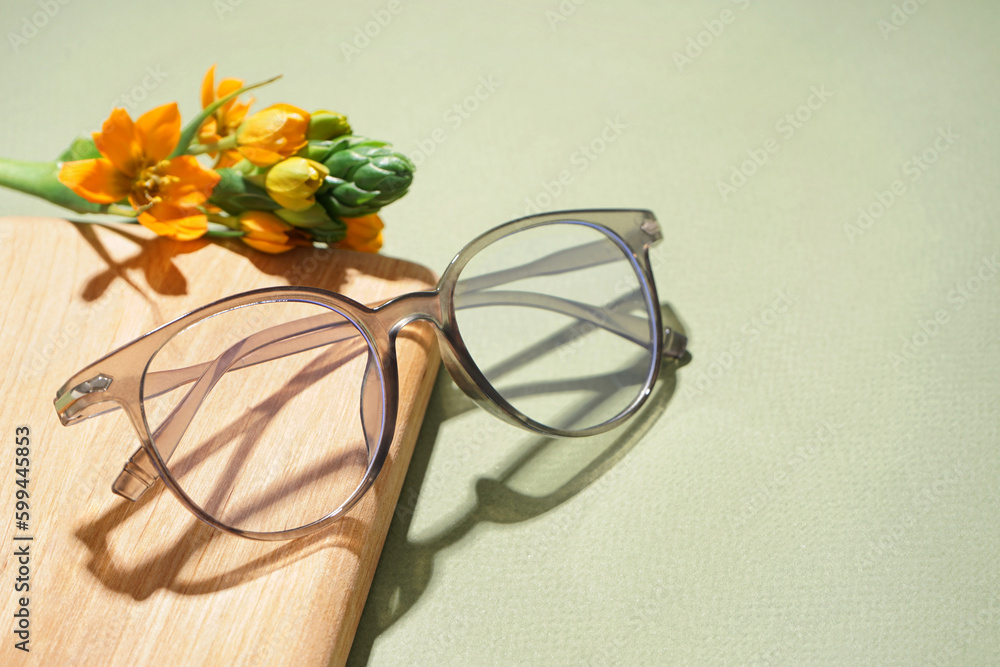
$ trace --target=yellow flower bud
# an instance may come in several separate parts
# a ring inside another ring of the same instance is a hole
[[[304,211],[315,204],[314,194],[329,174],[328,168],[322,164],[302,157],[291,157],[271,167],[265,177],[264,186],[270,197],[283,208],[293,211]]]
[[[254,114],[245,120],[238,128],[236,134],[237,147],[240,153],[255,166],[266,167],[274,164],[285,158],[293,155],[307,143],[306,136],[310,121],[310,114],[299,108],[288,104],[276,104]]]
[[[262,211],[247,211],[238,216],[239,229],[246,233],[241,239],[248,245],[262,252],[273,254],[283,253],[298,245],[303,245],[304,241],[294,229],[275,215],[271,213]]]
[[[312,140],[328,140],[346,134],[350,134],[352,130],[345,115],[335,112],[324,110],[317,110],[311,114],[307,135],[307,139]]]

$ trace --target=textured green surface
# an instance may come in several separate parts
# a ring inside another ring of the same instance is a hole
[[[999,274],[985,266],[1000,253],[997,7],[988,0],[808,3],[782,1],[644,2],[279,2],[272,0],[119,3],[118,7],[71,1],[15,51],[8,34],[0,50],[0,155],[29,160],[57,156],[75,133],[95,129],[121,96],[144,96],[134,110],[177,99],[186,117],[196,111],[201,75],[216,60],[220,75],[256,80],[285,73],[257,99],[344,110],[359,133],[390,139],[420,165],[412,192],[386,211],[386,251],[440,270],[466,239],[537,204],[544,208],[643,206],[658,212],[668,238],[655,263],[660,289],[690,333],[693,360],[657,398],[663,415],[621,441],[544,442],[471,411],[447,380],[439,381],[352,654],[352,662],[377,664],[583,663],[644,664],[995,664],[1000,650],[1000,415]],[[17,34],[45,2],[5,2],[0,27]],[[0,193],[3,214],[51,214],[57,210],[12,193]],[[730,192],[719,188],[753,153],[763,165]],[[353,38],[378,16],[385,24],[366,47],[344,54]],[[860,206],[877,214],[857,229]],[[700,39],[688,63],[676,58]]]

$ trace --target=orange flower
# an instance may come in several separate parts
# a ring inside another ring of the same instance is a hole
[[[63,184],[88,201],[101,204],[112,204],[127,198],[135,210],[141,210],[139,222],[161,235],[186,240],[199,237],[207,231],[207,218],[198,207],[206,201],[220,178],[216,172],[203,168],[192,155],[169,158],[180,137],[180,116],[175,102],[151,110],[139,117],[134,123],[125,109],[115,108],[93,139],[102,158],[66,162],[61,165],[58,177]]]
[[[260,251],[272,254],[283,253],[298,245],[310,245],[303,233],[286,223],[275,215],[264,211],[247,211],[239,215],[239,228],[246,233],[240,238],[248,245]]]
[[[213,144],[235,133],[253,102],[253,98],[244,103],[235,98],[220,106],[202,125],[199,130],[198,141],[204,144]],[[215,65],[213,64],[207,71],[203,80],[201,92],[201,101],[203,109],[219,99],[229,95],[243,86],[243,80],[234,78],[223,79],[216,90],[214,83]],[[238,151],[232,149],[221,152],[215,167],[226,167],[231,166],[240,160],[241,156]],[[219,153],[211,152],[210,156],[215,157]]]
[[[207,232],[207,217],[198,207],[187,207],[167,202],[161,202],[152,205],[147,211],[140,215],[140,222],[160,236],[166,236],[183,241],[193,240],[199,238]]]
[[[254,165],[260,167],[267,167],[293,155],[307,144],[306,135],[310,121],[310,114],[300,108],[286,104],[276,104],[250,116],[239,127],[236,134],[238,151]]]
[[[346,236],[338,243],[339,247],[363,252],[376,253],[380,250],[383,244],[382,230],[384,225],[377,213],[364,216],[355,218],[341,218],[347,226]]]

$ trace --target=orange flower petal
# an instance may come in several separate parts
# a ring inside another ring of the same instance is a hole
[[[285,245],[262,240],[258,238],[252,238],[245,236],[240,238],[244,243],[259,251],[271,254],[279,254],[291,250],[295,246],[289,245]]]
[[[248,245],[260,251],[273,254],[284,252],[291,249],[297,245],[309,245],[304,236],[290,225],[274,214],[266,211],[251,211],[243,212],[239,217],[239,229],[246,233],[241,239]]]
[[[199,130],[198,139],[200,143],[214,143],[219,141],[221,137],[217,132],[217,124],[214,116],[209,116],[202,125]]]
[[[231,133],[239,126],[254,100],[253,98],[244,103],[235,97],[218,108],[202,127],[199,133],[199,140],[203,143],[214,143]],[[226,78],[220,82],[217,91],[214,87],[215,64],[208,71],[203,79],[201,92],[202,108],[207,107],[217,99],[221,99],[245,85],[243,80],[235,78]],[[214,124],[211,131],[206,128],[210,122]]]
[[[194,156],[184,155],[170,159],[158,166],[158,173],[162,176],[171,177],[166,184],[162,186],[157,194],[167,201],[179,205],[195,205],[203,203],[211,194],[214,188],[221,178],[217,172],[203,167]]]
[[[217,91],[217,99],[221,99],[243,86],[243,80],[234,78],[226,78],[220,82]],[[235,98],[223,104],[215,113],[222,119],[227,115],[229,110],[237,100]]]
[[[133,122],[126,110],[122,108],[114,108],[102,127],[102,131],[93,133],[92,137],[99,152],[113,164],[117,170],[132,177],[136,175],[141,167],[143,158],[142,151]]]
[[[227,150],[220,155],[215,166],[216,169],[221,168],[230,167],[241,161],[243,157],[237,150]]]
[[[132,178],[118,170],[109,159],[100,158],[86,160],[66,162],[61,165],[58,175],[59,181],[83,198],[93,203],[106,204],[114,203],[127,197],[131,188]]]
[[[241,151],[255,166],[269,166],[279,160],[274,156],[285,157],[293,155],[307,143],[306,134],[311,116],[302,109],[286,104],[275,104],[250,116],[240,125],[237,137]],[[242,150],[248,148],[257,150]]]
[[[246,103],[241,102],[237,99],[233,100],[233,104],[227,111],[223,120],[224,125],[228,128],[230,133],[236,129],[241,124],[247,113],[256,98],[249,98]]]
[[[382,231],[385,225],[377,214],[370,214],[355,218],[342,218],[347,226],[346,237],[339,242],[339,246],[345,248],[362,252],[377,253],[383,245]]]
[[[307,125],[311,114],[300,107],[285,103],[277,103],[270,106],[269,109],[277,110],[287,114],[290,116],[302,118]]]
[[[234,92],[243,86],[243,80],[235,78],[227,78],[222,80],[219,84],[217,92],[217,99],[220,99]]]
[[[258,230],[248,229],[245,238],[276,244],[284,244],[288,242],[289,238],[287,234],[280,232],[271,232],[267,230]]]
[[[270,238],[266,235],[271,235],[270,240],[278,240],[287,238],[287,232],[292,231],[293,227],[275,214],[265,211],[252,210],[243,212],[239,217],[238,224],[242,230],[264,238]]]
[[[191,240],[199,238],[207,232],[207,216],[195,208],[179,206],[170,203],[162,202],[153,205],[139,216],[139,223],[161,236],[165,236],[183,241]]]
[[[214,63],[207,71],[203,79],[201,90],[201,105],[203,109],[210,105],[215,100],[214,93],[214,74],[216,66]]]
[[[178,108],[176,103],[169,103],[155,108],[147,112],[138,118],[135,123],[136,134],[148,163],[156,163],[168,157],[179,141],[181,120]]]
[[[284,158],[280,153],[264,148],[256,146],[239,146],[238,149],[241,154],[254,165],[260,167],[266,167],[275,164]]]

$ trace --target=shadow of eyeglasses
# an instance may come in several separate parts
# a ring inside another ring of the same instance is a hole
[[[680,360],[663,362],[659,378],[647,402],[622,428],[587,438],[568,440],[545,437],[529,437],[519,446],[515,456],[500,474],[493,477],[479,477],[475,483],[475,503],[458,518],[438,530],[434,537],[420,541],[411,540],[409,535],[420,491],[425,479],[435,443],[442,425],[472,409],[474,405],[444,377],[439,377],[403,486],[400,502],[389,529],[347,664],[366,664],[377,639],[413,607],[430,585],[436,556],[458,542],[481,523],[512,524],[533,519],[557,507],[607,475],[636,446],[665,411],[676,389],[677,371],[691,361],[690,353],[686,352]],[[551,465],[544,460],[554,448],[584,448],[594,452],[584,465],[573,471],[557,488],[533,495],[514,488],[512,482],[527,475],[545,479]],[[661,303],[664,325],[683,334],[684,329],[670,306]],[[579,413],[593,408],[600,399],[596,398],[577,407]],[[461,407],[448,409],[445,403],[458,401]]]

